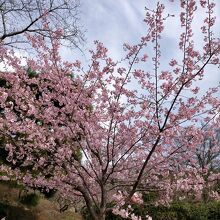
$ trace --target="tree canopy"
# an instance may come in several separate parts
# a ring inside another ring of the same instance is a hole
[[[3,45],[1,47],[1,60],[13,70],[0,72],[0,131],[1,147],[7,161],[1,163],[1,179],[14,179],[32,187],[43,187],[58,190],[62,196],[72,199],[81,199],[86,204],[92,220],[103,220],[108,212],[135,220],[139,218],[132,213],[132,204],[143,204],[142,193],[148,193],[154,191],[158,193],[156,204],[167,204],[175,198],[181,199],[182,195],[186,195],[196,202],[202,198],[204,191],[208,185],[210,199],[219,199],[219,194],[214,189],[214,184],[219,178],[219,173],[211,173],[207,176],[207,164],[201,167],[198,161],[198,149],[207,139],[207,134],[212,133],[214,128],[219,129],[219,114],[220,102],[217,94],[219,87],[208,88],[204,95],[199,95],[200,89],[196,83],[210,73],[207,69],[208,65],[219,65],[220,41],[213,31],[215,21],[213,9],[216,5],[210,1],[200,1],[189,0],[180,2],[180,25],[182,29],[178,49],[182,55],[181,59],[173,58],[167,64],[165,69],[160,65],[161,55],[161,40],[167,19],[173,19],[165,14],[165,5],[158,3],[156,9],[146,9],[146,16],[144,20],[148,33],[140,39],[139,43],[134,45],[124,44],[125,56],[119,62],[108,56],[108,49],[100,42],[95,40],[95,48],[91,51],[90,66],[85,70],[79,61],[71,62],[63,61],[59,54],[60,36],[64,33],[59,29],[51,34],[52,44],[48,46],[42,34],[36,36],[28,35],[27,39],[38,53],[36,57],[26,59],[26,67],[22,66],[19,58],[15,56],[13,52]],[[198,7],[202,7],[207,13],[201,28],[202,42],[194,42],[192,25],[194,14]],[[147,49],[153,47],[153,54],[147,54]],[[152,69],[147,69],[149,63],[154,65]]]

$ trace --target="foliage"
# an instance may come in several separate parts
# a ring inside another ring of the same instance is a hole
[[[4,181],[0,180],[0,184],[5,185],[6,185],[10,188],[19,189],[24,189],[24,186],[20,184],[16,181],[12,180],[5,181],[4,179]]]
[[[203,203],[186,203],[180,202],[171,204],[169,207],[151,207],[149,210],[151,216],[156,220],[163,220],[167,219],[174,220],[172,219],[185,220],[215,220],[219,219],[220,215],[220,203],[213,201],[215,202]]]
[[[20,201],[22,204],[29,206],[36,206],[38,203],[40,198],[39,195],[38,195],[35,193],[28,193],[26,194],[21,196]]]
[[[1,202],[0,203],[0,218],[2,218],[6,216],[7,211],[6,211],[8,207],[8,205],[4,204]]]
[[[1,72],[0,103],[1,112],[0,123],[0,139],[3,140],[4,160],[0,165],[1,179],[8,178],[17,180],[29,186],[49,190],[57,190],[62,197],[85,202],[91,220],[103,220],[108,209],[108,204],[112,204],[111,212],[124,218],[138,219],[137,215],[145,215],[146,210],[140,210],[146,200],[154,199],[154,203],[161,205],[168,205],[173,198],[178,199],[185,195],[195,202],[201,200],[205,188],[213,200],[219,198],[219,194],[214,189],[220,173],[212,173],[205,167],[201,167],[196,159],[196,151],[208,134],[212,132],[210,128],[219,127],[220,123],[219,111],[220,101],[216,96],[219,90],[219,86],[209,88],[205,91],[200,90],[197,83],[210,73],[209,65],[215,67],[219,64],[220,40],[214,34],[215,15],[214,10],[215,4],[210,1],[180,0],[180,36],[176,36],[179,40],[178,51],[182,56],[170,60],[167,64],[160,65],[162,57],[162,40],[166,23],[172,16],[166,14],[165,5],[158,3],[155,10],[147,9],[144,21],[148,32],[134,45],[124,44],[125,57],[116,62],[108,55],[108,51],[101,42],[95,41],[95,49],[91,51],[91,62],[87,70],[79,61],[67,62],[62,60],[59,53],[60,45],[59,36],[63,33],[59,29],[51,34],[52,45],[48,45],[42,36],[27,35],[27,39],[32,45],[37,55],[26,59],[27,68],[21,65],[20,59],[3,44],[0,48],[1,60],[14,71]],[[200,28],[202,41],[195,42],[193,35],[193,22],[199,6],[204,12],[204,22]],[[140,192],[150,192],[157,191],[157,196],[152,194],[148,197]],[[175,208],[187,213],[188,206]],[[174,211],[170,209],[170,215],[175,215]]]
[[[152,218],[154,220],[218,220],[220,217],[220,202],[214,201],[206,203],[192,203],[180,202],[172,203],[168,206],[145,205],[141,207],[136,206],[134,209],[135,209],[135,213],[139,216],[146,216],[146,214],[149,214]],[[109,220],[122,220],[121,216],[116,216],[112,214],[109,214],[106,219]]]
[[[7,212],[6,219],[11,220],[15,220],[13,219],[20,220],[35,220],[36,218],[35,212],[34,214],[32,211],[33,210],[29,210],[22,208],[24,207],[14,206],[8,206],[7,208]]]

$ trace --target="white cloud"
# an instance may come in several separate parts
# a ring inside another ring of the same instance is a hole
[[[111,56],[116,59],[120,59],[123,53],[122,46],[124,42],[137,43],[141,36],[143,36],[147,31],[145,23],[143,21],[145,14],[145,6],[149,8],[155,7],[158,1],[134,0],[82,0],[82,17],[81,19],[87,31],[86,35],[87,39],[87,48],[91,49],[94,40],[99,40],[104,43],[109,50]],[[173,3],[167,0],[160,1],[166,5],[166,13],[175,14],[175,16],[168,19],[165,23],[166,26],[161,43],[162,57],[161,63],[163,68],[165,68],[170,59],[174,57],[181,60],[182,59],[182,55],[178,48],[179,35],[181,31],[179,24],[179,13],[178,9],[179,1],[177,0]],[[202,46],[202,41],[200,27],[203,23],[203,20],[205,15],[200,6],[195,15],[195,21],[193,25],[195,44],[196,48],[201,50]],[[208,68],[208,71],[212,73],[206,79],[203,85],[212,84],[220,81],[219,71],[215,68]],[[73,57],[72,59],[80,57],[86,64],[89,58],[88,49],[85,53],[85,57],[78,52],[74,52],[75,54],[71,56],[72,53],[62,52],[65,58]],[[215,12],[217,19],[216,24],[220,23],[220,1],[216,0],[217,6]],[[216,25],[215,32],[220,35],[220,28]]]

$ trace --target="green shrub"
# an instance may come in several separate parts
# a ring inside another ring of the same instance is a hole
[[[24,189],[24,186],[20,184],[16,181],[12,180],[6,180],[8,181],[4,180],[0,180],[0,184],[3,185],[5,185],[9,187],[9,188],[20,189]]]
[[[37,194],[33,193],[28,194],[24,195],[23,195],[20,200],[21,203],[28,206],[36,206],[38,203],[40,198]]]
[[[0,219],[6,216],[7,212],[8,205],[7,207],[7,205],[0,202]]]
[[[207,207],[208,209],[208,220],[219,220],[220,218],[220,201],[216,202],[210,202]]]
[[[7,220],[35,220],[37,219],[35,213],[31,210],[25,210],[24,208],[17,206],[10,206],[8,207],[7,216]]]
[[[219,202],[211,201],[213,202],[203,203],[204,202],[198,203],[177,202],[171,204],[169,207],[161,206],[145,206],[146,209],[148,209],[148,213],[152,216],[154,220],[215,220],[220,219],[220,202]]]
[[[201,203],[179,202],[171,203],[170,206],[155,206],[151,204],[146,203],[142,206],[132,205],[133,211],[136,215],[143,217],[147,215],[150,215],[153,219],[154,220],[219,220],[220,218],[220,202],[215,201],[211,201],[206,203],[202,202]],[[118,216],[116,216],[111,213],[109,214],[108,214],[106,219],[109,220],[121,220],[123,219]]]

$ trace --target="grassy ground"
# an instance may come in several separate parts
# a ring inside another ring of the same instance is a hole
[[[28,207],[21,204],[18,199],[19,193],[19,189],[9,187],[6,185],[0,184],[0,219],[6,216],[7,216],[7,220],[82,220],[82,217],[78,214],[68,210],[63,213],[59,213],[59,211],[56,203],[52,202],[41,197],[37,206],[33,207]]]

